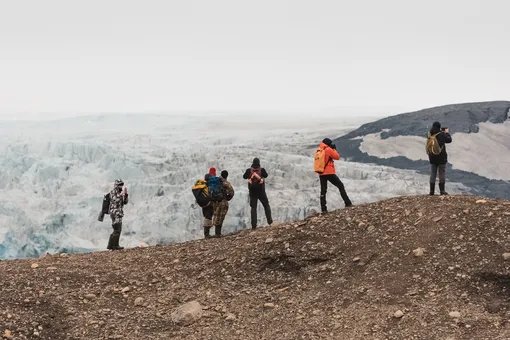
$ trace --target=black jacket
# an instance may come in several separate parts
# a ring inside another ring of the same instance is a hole
[[[440,154],[438,155],[430,154],[429,157],[430,164],[440,165],[445,164],[448,162],[448,157],[445,144],[450,143],[452,142],[452,138],[450,134],[448,132],[440,132],[440,131],[442,130],[431,127],[433,128],[429,131],[431,135],[435,134],[439,132],[441,133],[439,133],[436,137],[437,140],[439,145],[442,150]]]
[[[252,167],[253,168],[253,169],[257,169],[261,168],[261,177],[265,179],[266,178],[268,177],[268,174],[265,169],[257,165],[251,165],[253,166],[250,168],[246,169],[246,170],[243,176],[244,179],[249,179],[250,177]],[[248,184],[249,193],[252,194],[256,194],[260,192],[265,192],[265,180],[262,185],[258,185],[255,187],[251,186],[253,185]]]

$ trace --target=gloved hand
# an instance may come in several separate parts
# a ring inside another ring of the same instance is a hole
[[[331,144],[331,146],[330,147],[335,150],[336,150],[336,145],[335,144]]]

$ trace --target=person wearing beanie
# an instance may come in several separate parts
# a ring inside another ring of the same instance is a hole
[[[339,189],[340,194],[346,207],[352,206],[352,202],[348,196],[343,183],[336,174],[334,163],[334,160],[339,160],[340,158],[339,154],[336,149],[336,145],[332,143],[332,139],[325,138],[320,144],[316,152],[321,152],[324,158],[324,170],[320,172],[316,171],[319,175],[320,183],[320,197],[321,213],[327,213],[327,202],[326,197],[328,182],[329,182]]]
[[[221,173],[220,178],[222,190],[223,193],[221,199],[217,201],[213,201],[213,218],[212,223],[215,228],[215,237],[221,237],[222,233],[222,228],[224,220],[228,212],[229,204],[228,202],[233,198],[234,194],[234,190],[231,184],[227,180],[228,176],[228,172],[224,169]]]
[[[269,201],[265,189],[265,179],[269,176],[265,169],[261,167],[259,158],[254,158],[251,167],[246,170],[243,176],[244,179],[248,180],[248,185],[250,202],[251,212],[251,225],[254,230],[257,226],[257,205],[260,200],[265,212],[267,222],[270,226],[273,221]]]
[[[435,138],[440,149],[440,153],[438,154],[429,153],[429,161],[431,165],[430,186],[430,190],[429,195],[435,195],[435,185],[437,176],[439,171],[439,187],[441,195],[448,195],[445,189],[446,175],[446,164],[448,161],[448,157],[445,144],[452,142],[452,138],[447,128],[441,129],[441,122],[435,121],[432,126],[427,136],[428,140]]]
[[[109,201],[108,212],[111,218],[113,231],[110,236],[109,241],[107,247],[108,250],[121,250],[125,248],[118,245],[121,234],[122,228],[122,221],[124,214],[123,207],[128,203],[129,199],[128,195],[127,190],[122,179],[116,179],[113,188],[109,194]]]

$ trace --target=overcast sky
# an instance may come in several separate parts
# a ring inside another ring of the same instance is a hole
[[[337,110],[342,113],[363,112],[385,115],[450,103],[510,99],[510,0],[452,0],[430,1],[388,0],[358,1],[244,0],[91,1],[24,1],[1,1],[0,8],[0,118],[9,118],[16,114],[26,117],[38,114],[49,116],[113,112],[223,111],[256,111],[315,112],[321,110]]]

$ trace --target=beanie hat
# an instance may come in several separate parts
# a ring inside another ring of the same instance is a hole
[[[441,123],[437,121],[433,123],[433,127],[437,129],[440,129],[441,127]]]
[[[221,172],[221,177],[225,179],[229,178],[228,177],[228,171],[224,170],[222,171]]]
[[[332,142],[332,140],[328,138],[326,138],[321,142],[323,143],[327,145],[327,146],[331,146]]]
[[[216,169],[213,167],[212,166],[209,170],[209,174],[214,175],[212,176],[216,176]]]
[[[255,166],[260,166],[260,162],[259,158],[254,158],[253,161],[252,165]]]

